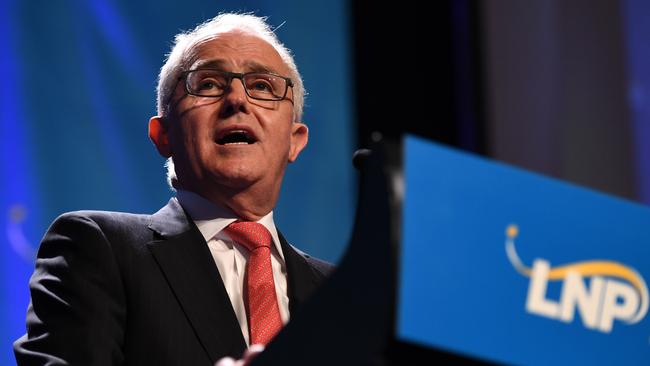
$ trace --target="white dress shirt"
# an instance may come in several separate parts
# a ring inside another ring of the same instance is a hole
[[[180,204],[188,213],[206,241],[224,284],[247,345],[249,345],[249,331],[245,305],[243,300],[245,271],[247,261],[249,257],[249,251],[244,247],[234,242],[223,230],[231,223],[239,219],[233,213],[190,191],[178,190],[176,197]],[[287,293],[287,279],[285,262],[276,228],[273,219],[273,211],[256,222],[266,227],[271,234],[273,241],[271,248],[271,259],[276,293],[281,317],[283,324],[287,323],[289,319],[289,301]]]

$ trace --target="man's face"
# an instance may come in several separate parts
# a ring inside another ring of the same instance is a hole
[[[225,94],[216,98],[188,95],[185,90],[185,79],[179,82],[171,99],[170,116],[166,122],[166,131],[171,155],[174,161],[178,180],[182,188],[194,191],[209,199],[224,191],[232,194],[253,186],[258,190],[260,195],[274,195],[276,200],[287,163],[294,161],[307,142],[307,128],[303,123],[293,123],[293,91],[290,86],[284,101],[260,101],[248,97],[240,79],[233,79]],[[272,46],[259,38],[241,33],[226,33],[200,46],[197,51],[196,60],[191,68],[217,68],[221,70],[239,73],[254,72],[268,72],[289,77],[289,69]]]

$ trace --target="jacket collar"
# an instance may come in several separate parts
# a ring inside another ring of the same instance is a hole
[[[157,238],[147,244],[198,337],[201,344],[211,360],[215,362],[225,356],[239,357],[246,347],[239,325],[220,275],[208,248],[206,241],[175,198],[171,198],[167,205],[152,216],[149,228],[156,233]]]
[[[286,240],[279,230],[278,233],[283,252],[285,255],[285,262],[287,270],[287,280],[290,314],[295,315],[305,301],[317,287],[322,279],[317,275],[311,265],[308,264],[307,260],[310,256],[295,248]]]
[[[188,217],[176,198],[173,196],[165,206],[151,216],[151,221],[149,225],[149,228],[163,237],[170,237],[178,235],[191,229],[190,220],[189,222]]]

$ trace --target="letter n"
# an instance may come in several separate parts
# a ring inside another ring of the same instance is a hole
[[[560,300],[561,304],[560,320],[569,323],[573,321],[576,307],[578,308],[585,327],[595,329],[598,325],[598,313],[601,296],[603,292],[604,282],[603,278],[597,276],[592,278],[589,290],[585,285],[583,278],[580,274],[574,271],[569,271],[565,279],[563,286]]]

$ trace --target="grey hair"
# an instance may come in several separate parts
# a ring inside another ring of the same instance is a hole
[[[289,77],[293,80],[293,121],[298,123],[302,117],[305,94],[303,82],[290,50],[281,43],[274,31],[266,21],[268,17],[260,17],[250,14],[222,13],[199,25],[191,31],[176,35],[174,44],[159,74],[157,89],[157,112],[160,117],[167,117],[169,113],[169,104],[180,75],[190,67],[198,47],[216,38],[221,34],[237,31],[255,36],[270,44],[278,53],[290,71]],[[170,156],[165,165],[167,169],[167,181],[173,190],[177,180],[173,161]]]

